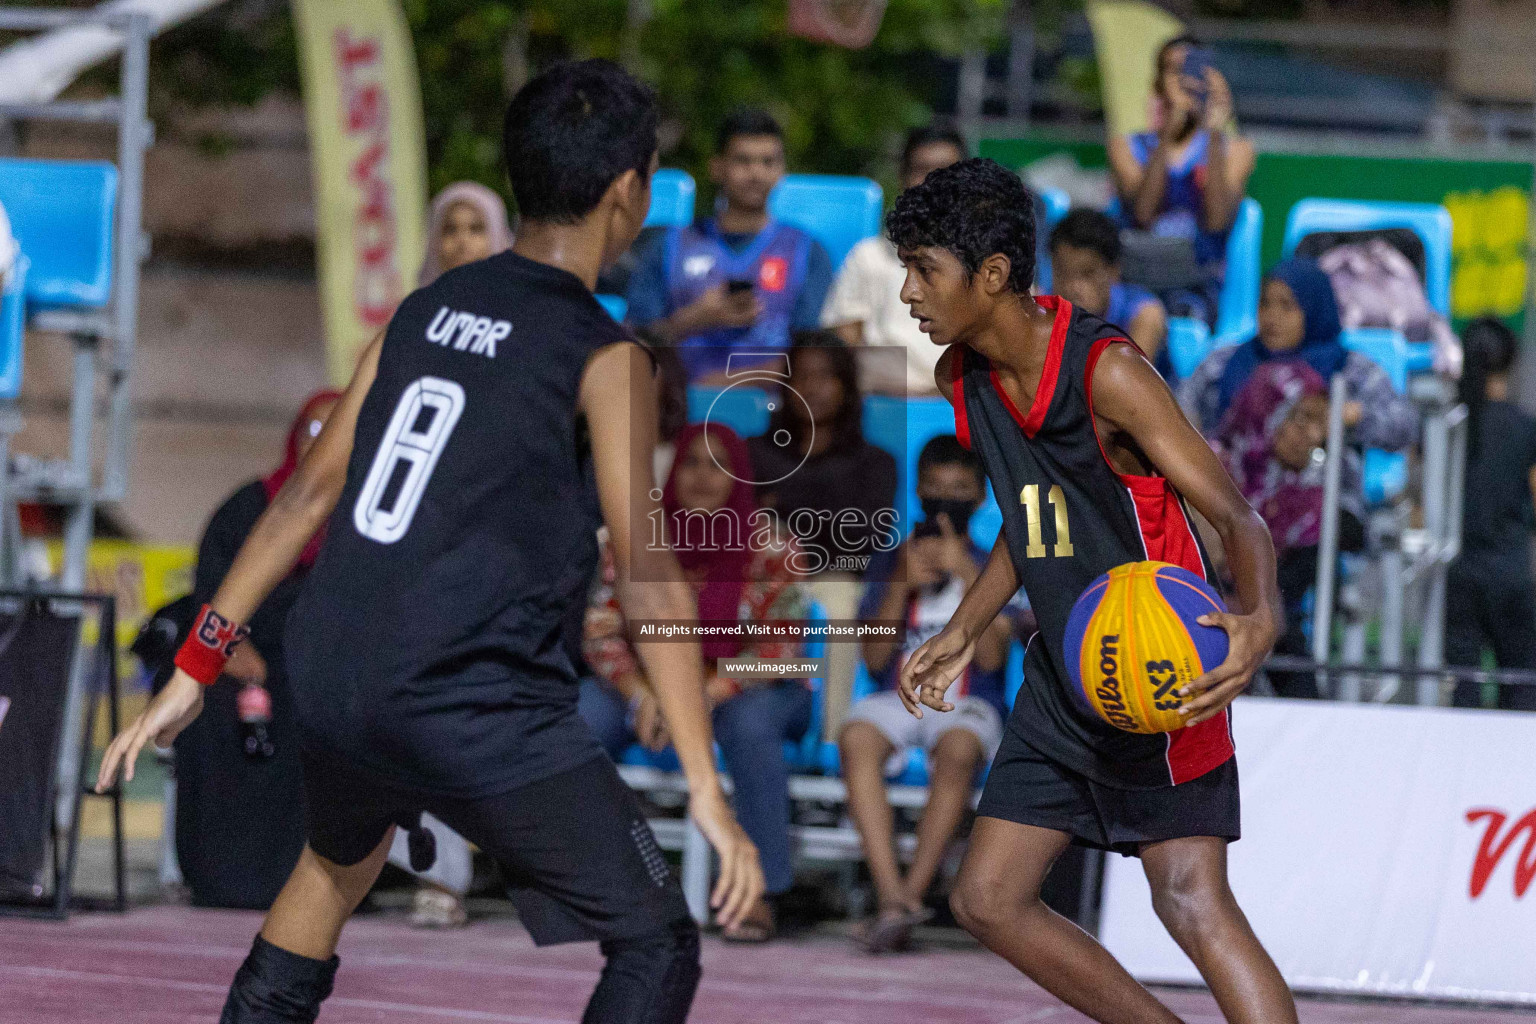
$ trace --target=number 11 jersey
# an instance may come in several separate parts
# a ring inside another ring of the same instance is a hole
[[[1091,380],[1097,361],[1110,344],[1129,344],[1122,331],[1052,295],[1034,299],[1055,317],[1042,377],[1030,409],[1020,411],[1003,389],[988,359],[973,350],[957,346],[953,398],[959,440],[979,456],[1003,511],[1003,536],[1040,628],[1025,654],[1024,681],[1007,724],[1032,748],[1096,782],[1120,789],[1153,789],[1185,782],[1220,766],[1233,756],[1228,712],[1168,735],[1140,735],[1119,730],[1083,709],[1072,698],[1063,647],[1067,621],[1075,601],[1096,578],[1117,565],[1146,560],[1171,562],[1208,579],[1214,578],[1182,498],[1164,477],[1120,474],[1108,462],[1094,425]]]
[[[361,408],[345,485],[318,561],[289,620],[287,639],[304,740],[403,787],[468,798],[498,793],[572,767],[600,751],[576,713],[577,675],[562,637],[573,610],[584,603],[599,560],[594,534],[601,521],[588,456],[579,434],[578,389],[588,360],[598,348],[632,339],[573,274],[507,252],[450,272],[406,298],[387,327],[375,380]]]

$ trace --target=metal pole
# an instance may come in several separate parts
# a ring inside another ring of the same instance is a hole
[[[1443,559],[1443,546],[1446,534],[1446,498],[1448,467],[1448,429],[1446,413],[1438,408],[1426,418],[1424,436],[1423,483],[1423,509],[1424,529],[1428,542],[1424,560],[1425,595],[1417,663],[1422,668],[1439,667],[1443,662],[1443,641],[1446,565]],[[1431,706],[1440,704],[1441,679],[1434,676],[1420,676],[1417,685],[1417,704]]]
[[[1028,127],[1032,103],[1033,67],[1036,49],[1036,42],[1030,0],[1015,0],[1011,10],[1009,58],[1006,85],[1007,115],[1012,122]]]
[[[1318,564],[1314,601],[1312,647],[1314,660],[1323,664],[1329,660],[1336,570],[1338,557],[1339,508],[1344,440],[1343,414],[1347,398],[1345,381],[1342,374],[1336,374],[1331,381],[1323,502],[1323,516],[1320,530]],[[1318,691],[1322,692],[1329,681],[1318,676]]]
[[[149,41],[153,23],[147,14],[135,14],[128,20],[121,74],[122,120],[119,131],[116,272],[114,312],[115,334],[111,367],[107,450],[102,489],[105,500],[120,501],[126,493],[132,422],[131,372],[136,345],[141,263],[146,254],[142,226],[143,171],[145,152],[151,142],[152,128],[147,119],[147,86]]]
[[[1525,246],[1527,274],[1523,320],[1524,326],[1524,348],[1526,352],[1536,351],[1536,151],[1532,153],[1532,179]],[[1522,405],[1527,409],[1536,408],[1536,364],[1536,360],[1525,358],[1517,361]],[[1532,104],[1532,115],[1536,119],[1536,103]]]
[[[1384,551],[1381,560],[1382,610],[1379,661],[1385,667],[1401,667],[1403,651],[1404,595],[1403,554],[1401,548],[1401,523],[1397,535],[1391,541],[1391,546]],[[1391,675],[1381,679],[1374,695],[1374,701],[1385,703],[1395,697],[1401,686],[1401,676]]]
[[[73,374],[70,409],[69,473],[71,498],[66,515],[61,586],[66,591],[83,592],[93,519],[92,457],[95,397],[97,338],[87,335],[74,336]]]

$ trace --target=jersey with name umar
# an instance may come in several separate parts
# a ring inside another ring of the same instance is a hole
[[[1138,735],[1114,728],[1073,701],[1063,648],[1067,621],[1075,601],[1096,578],[1115,566],[1149,559],[1176,564],[1207,579],[1215,579],[1183,499],[1165,478],[1118,473],[1110,464],[1096,432],[1091,380],[1099,357],[1112,344],[1130,344],[1120,330],[1052,295],[1034,300],[1055,316],[1042,376],[1031,406],[1022,412],[1008,396],[988,359],[971,349],[957,346],[953,394],[958,437],[980,457],[999,499],[1009,553],[1040,626],[1026,653],[1023,685],[1007,724],[1031,747],[1096,782],[1120,789],[1157,789],[1196,778],[1228,761],[1234,753],[1227,711],[1197,725],[1162,735]]]
[[[497,793],[561,772],[601,752],[576,713],[577,673],[565,635],[597,569],[600,515],[578,404],[579,384],[591,356],[601,347],[634,339],[609,317],[578,277],[508,252],[453,270],[405,299],[386,330],[376,377],[360,410],[344,490],[329,524],[325,545],[288,623],[288,646],[305,744],[317,745],[401,787],[467,798]]]

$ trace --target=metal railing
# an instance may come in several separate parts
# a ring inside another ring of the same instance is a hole
[[[66,506],[61,591],[78,592],[84,590],[96,503],[121,500],[126,494],[131,437],[133,361],[136,349],[141,263],[148,251],[142,216],[145,154],[154,137],[147,113],[148,56],[154,22],[148,14],[137,12],[0,7],[0,31],[41,31],[85,24],[105,25],[124,35],[118,97],[91,101],[0,103],[0,125],[26,120],[117,124],[117,185],[112,296],[106,315],[93,311],[43,311],[32,318],[29,326],[70,334],[74,347],[69,420],[69,453],[66,461],[0,458],[0,586],[23,586],[21,549],[15,502],[40,500]],[[78,786],[78,764],[70,752],[78,744],[83,696],[87,685],[87,659],[79,658],[72,673],[66,710],[66,733],[60,755],[58,820],[61,827],[72,828],[75,808],[68,795]],[[105,457],[99,484],[93,466],[98,368],[105,369],[107,398]],[[20,416],[0,402],[0,453],[8,454],[10,438],[20,429]],[[102,341],[110,342],[110,356],[101,361]]]
[[[1443,669],[1446,579],[1449,566],[1459,553],[1463,513],[1468,409],[1455,403],[1448,384],[1428,377],[1414,388],[1422,413],[1422,460],[1416,497],[1423,525],[1410,528],[1406,506],[1379,511],[1375,533],[1380,545],[1372,567],[1379,577],[1380,664],[1367,671],[1363,664],[1364,623],[1356,623],[1345,643],[1345,667],[1332,654],[1340,565],[1339,537],[1343,458],[1348,444],[1343,421],[1346,393],[1343,375],[1334,376],[1331,385],[1318,565],[1312,623],[1312,665],[1317,667],[1319,691],[1349,702],[1362,700],[1361,676],[1379,675],[1388,700],[1395,693],[1406,675],[1418,677],[1417,704],[1440,704],[1440,686],[1434,677]],[[1415,671],[1403,669],[1406,637],[1411,618],[1418,638]]]

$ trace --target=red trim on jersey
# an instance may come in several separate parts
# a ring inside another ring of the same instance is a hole
[[[956,348],[956,360],[953,368],[952,391],[952,402],[956,427],[957,439],[967,451],[972,449],[963,385],[967,350],[963,345]]]
[[[1110,461],[1099,436],[1093,409],[1092,382],[1097,360],[1111,344],[1131,342],[1123,338],[1106,338],[1095,341],[1086,360],[1085,391],[1091,420],[1102,457],[1126,487],[1134,505],[1147,559],[1175,564],[1206,580],[1203,556],[1194,531],[1177,492],[1164,477],[1119,473]],[[1169,733],[1167,759],[1171,783],[1176,785],[1199,777],[1229,761],[1235,754],[1227,709],[1200,724]]]
[[[1058,296],[1035,296],[1035,302],[1042,308],[1055,313],[1045,363],[1028,414],[1021,413],[1003,387],[995,368],[990,373],[992,385],[1010,414],[1028,438],[1033,438],[1043,424],[1055,393],[1059,377],[1066,335],[1070,325],[1072,310],[1070,302]]]

